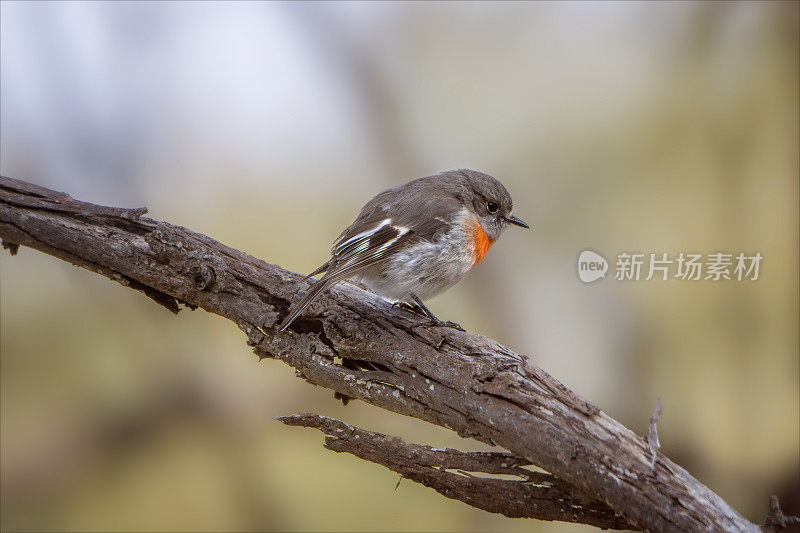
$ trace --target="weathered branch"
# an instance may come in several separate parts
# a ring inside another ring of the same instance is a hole
[[[779,531],[786,528],[794,526],[800,526],[800,518],[793,516],[785,516],[780,507],[779,501],[777,496],[773,495],[769,497],[769,511],[763,528],[767,531]]]
[[[452,429],[458,434],[501,446],[555,475],[585,495],[606,504],[634,527],[654,531],[758,531],[759,527],[742,517],[723,500],[659,452],[652,468],[649,443],[574,393],[532,363],[491,339],[446,328],[428,327],[427,322],[345,282],[317,300],[285,333],[277,334],[274,328],[295,296],[301,277],[187,229],[139,216],[145,211],[109,208],[76,201],[67,195],[8,178],[0,178],[0,237],[8,243],[31,247],[101,274],[140,291],[174,312],[180,303],[204,309],[232,320],[244,331],[259,357],[275,357],[294,367],[309,382],[332,389],[339,394]]]
[[[606,505],[575,492],[574,487],[550,474],[532,471],[522,467],[531,463],[526,459],[505,452],[464,452],[448,448],[440,449],[406,442],[398,438],[356,428],[334,419],[308,413],[276,418],[288,425],[316,428],[326,434],[325,447],[333,451],[350,453],[358,457],[384,466],[406,478],[434,489],[446,497],[462,501],[474,507],[516,518],[520,517],[581,523],[608,529],[635,529]],[[496,475],[513,476],[518,479],[500,478]]]

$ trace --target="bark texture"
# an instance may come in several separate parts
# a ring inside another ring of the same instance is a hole
[[[199,307],[234,321],[245,334],[258,357],[274,357],[296,368],[298,375],[313,384],[329,388],[342,397],[360,399],[394,412],[412,416],[456,431],[461,436],[496,444],[512,452],[516,466],[522,460],[552,472],[571,501],[597,502],[609,521],[601,527],[622,526],[651,531],[758,531],[760,528],[744,518],[706,487],[650,445],[647,441],[575,394],[526,358],[515,353],[492,339],[448,328],[430,327],[426,320],[391,305],[378,297],[344,282],[315,301],[285,332],[278,334],[275,329],[299,291],[307,287],[301,276],[230,248],[206,236],[175,225],[142,217],[147,210],[117,209],[73,200],[70,196],[10,178],[0,178],[0,234],[6,246],[25,245],[99,273],[130,288],[140,291],[174,313],[181,303],[193,309]],[[552,520],[552,511],[537,515],[535,497],[529,502],[531,511],[524,514],[517,502],[503,508],[500,499],[484,501],[483,508],[513,516],[536,516]],[[418,480],[442,491],[470,483],[417,473]],[[492,483],[467,477],[475,485],[463,487],[460,499],[466,501]],[[403,456],[410,449],[399,446],[393,463],[376,461],[400,472],[401,468],[412,468]],[[357,453],[360,449],[344,442],[329,441],[328,447]],[[335,423],[308,420],[309,425],[335,432]],[[429,463],[443,458],[428,448]],[[459,455],[459,460],[476,461],[476,455]],[[488,469],[497,456],[486,457]],[[371,433],[373,441],[388,438]],[[411,470],[401,472],[406,477],[413,479]]]
[[[532,518],[588,524],[605,529],[636,529],[607,506],[580,493],[572,486],[548,473],[533,471],[523,467],[531,464],[527,459],[505,452],[464,452],[448,448],[440,449],[406,442],[398,438],[356,428],[335,419],[308,413],[276,418],[288,425],[316,428],[326,434],[325,447],[332,451],[349,453],[361,458],[384,466],[406,478],[434,489],[446,497],[462,501],[474,507],[516,518]]]

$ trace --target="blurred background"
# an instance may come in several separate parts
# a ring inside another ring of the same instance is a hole
[[[515,210],[534,230],[510,230],[463,283],[429,304],[434,312],[515,349],[643,436],[657,396],[665,404],[659,427],[663,451],[753,521],[764,521],[768,494],[780,494],[786,511],[800,512],[798,378],[798,2],[537,3],[1,3],[0,8],[0,172],[105,205],[150,208],[150,216],[194,229],[270,262],[305,274],[327,259],[330,244],[366,200],[384,188],[446,169],[470,167],[501,179],[515,198]],[[17,257],[0,253],[1,326],[0,391],[0,485],[2,530],[589,531],[588,527],[505,518],[474,509],[408,481],[379,466],[322,449],[320,433],[281,425],[272,416],[312,410],[369,429],[436,446],[482,449],[446,430],[355,401],[344,408],[328,390],[310,386],[277,360],[258,363],[235,324],[198,310],[173,316],[136,292],[38,252],[21,248]],[[602,281],[586,286],[576,276],[576,257],[589,247],[613,262],[618,252],[762,253],[759,281]]]

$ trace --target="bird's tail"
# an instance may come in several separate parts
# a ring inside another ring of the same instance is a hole
[[[327,278],[323,277],[313,285],[300,301],[290,307],[289,313],[280,324],[278,331],[284,331],[312,302],[319,294],[332,285],[336,283],[340,279],[333,277]]]
[[[332,258],[328,260],[328,261],[306,276],[300,281],[305,281],[314,276],[326,271],[330,268],[333,263],[334,259]]]

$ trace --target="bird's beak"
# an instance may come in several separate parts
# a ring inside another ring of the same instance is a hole
[[[522,220],[513,215],[511,215],[505,219],[509,224],[513,224],[520,227],[528,229],[530,228],[530,226]]]

